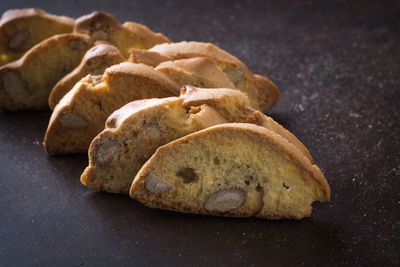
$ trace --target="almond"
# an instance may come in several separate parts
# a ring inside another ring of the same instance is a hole
[[[59,120],[62,127],[70,129],[75,129],[84,128],[88,126],[89,124],[89,122],[84,118],[80,115],[74,112],[69,111],[62,113],[60,120]]]
[[[151,123],[144,126],[142,131],[139,132],[136,139],[136,154],[137,154],[139,158],[143,158],[148,159],[156,150],[161,144],[161,139],[162,137],[160,128],[158,124],[154,122],[155,123]]]
[[[94,152],[94,159],[97,165],[104,165],[116,159],[118,154],[119,149],[117,141],[112,139],[108,137],[104,137],[106,138],[102,138],[98,141],[97,148]]]
[[[247,192],[241,189],[235,188],[226,188],[228,189],[223,189],[216,192],[209,197],[205,204],[205,209],[208,211],[220,212],[224,212],[232,210],[237,208],[243,204],[246,198]]]
[[[30,95],[29,88],[28,90],[27,82],[23,80],[22,75],[18,72],[11,70],[7,70],[1,74],[3,88],[5,92],[12,100],[17,101],[23,101],[23,99],[29,97]]]
[[[19,31],[10,38],[8,44],[8,48],[11,50],[15,51],[19,51],[23,49],[24,45],[24,43],[28,40],[30,36],[30,32],[28,30],[24,29]]]
[[[154,174],[150,172],[147,176],[144,183],[147,190],[154,193],[161,193],[167,191],[171,188],[171,185],[168,184],[163,181],[155,175]]]

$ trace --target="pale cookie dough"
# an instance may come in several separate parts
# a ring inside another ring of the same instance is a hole
[[[30,8],[26,9],[15,9],[6,11],[2,16],[0,20],[0,66],[18,59],[33,46],[50,37],[57,34],[69,33],[73,31],[74,24],[75,20],[69,17],[52,15],[42,10],[34,8]]]
[[[40,43],[33,47],[20,59],[0,67],[0,108],[11,110],[44,109],[48,108],[48,99],[50,92],[56,83],[63,77],[74,69],[80,62],[85,53],[93,44],[90,38],[86,35],[73,33],[56,35]]]

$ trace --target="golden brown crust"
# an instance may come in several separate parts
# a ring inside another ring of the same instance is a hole
[[[170,57],[174,59],[181,59],[201,56],[205,57],[209,57],[213,59],[217,62],[224,63],[223,66],[231,64],[232,65],[237,65],[246,72],[251,73],[242,61],[225,51],[210,43],[196,42],[192,41],[192,42],[183,41],[175,43],[168,44],[168,43],[156,45],[148,51],[160,53],[161,55]]]
[[[2,16],[0,22],[0,66],[7,63],[15,60],[21,57],[29,49],[40,42],[56,34],[59,34],[72,32],[74,23],[74,19],[62,16],[51,15],[42,10],[33,8],[27,9],[15,9],[6,11]]]
[[[112,85],[113,81],[112,78],[115,73],[120,75],[123,74],[129,76],[133,74],[137,76],[141,76],[145,78],[156,82],[164,91],[168,91],[170,95],[178,95],[181,89],[173,82],[164,75],[156,71],[152,68],[143,64],[136,64],[128,62],[125,62],[120,64],[112,66],[106,70],[109,75],[104,78],[106,79],[110,78],[109,84]]]
[[[130,55],[129,57],[129,61],[135,63],[141,63],[150,66],[155,67],[161,63],[165,61],[169,61],[173,59],[167,56],[164,56],[156,52],[152,52],[148,50],[138,49],[134,49],[134,48],[129,51]]]
[[[108,118],[105,125],[105,129],[114,129],[119,127],[124,120],[138,112],[144,110],[148,108],[154,108],[154,106],[160,105],[168,102],[177,100],[179,97],[170,97],[166,98],[158,99],[160,98],[147,99],[137,100],[129,103],[125,105],[119,109],[113,112]]]
[[[158,65],[155,69],[163,73],[178,84],[183,86],[184,85],[191,85],[204,88],[226,88],[237,89],[220,67],[218,67],[212,59],[205,57],[196,57],[192,58],[164,62]]]
[[[106,41],[118,48],[127,59],[129,56],[129,52],[132,48],[145,49],[151,48],[156,44],[167,42],[169,42],[168,38],[167,38],[161,34],[152,32],[150,29],[143,25],[131,22],[128,22],[122,25],[109,13],[95,11],[90,14],[82,16],[76,20],[74,31],[87,34],[95,41]]]
[[[85,170],[81,176],[81,182],[86,186],[96,191],[105,191],[115,193],[122,193],[127,194],[133,179],[133,174],[129,176],[127,184],[122,186],[121,184],[126,177],[121,177],[117,170],[113,169],[109,174],[117,179],[114,186],[107,182],[108,176],[100,175],[114,162],[120,162],[123,166],[124,169],[133,168],[138,162],[130,162],[126,159],[129,155],[123,156],[125,162],[116,161],[104,163],[104,160],[99,162],[99,148],[112,140],[119,140],[118,133],[122,127],[129,127],[133,125],[126,123],[133,117],[142,117],[166,106],[182,105],[183,100],[178,97],[161,98],[137,100],[129,103],[112,113],[108,118],[106,122],[106,128],[93,139],[90,145],[88,153],[89,157],[89,165]],[[124,146],[125,150],[128,143],[132,142],[132,138],[137,134],[143,137],[148,136],[144,125],[137,131],[129,130],[129,137],[126,135]],[[114,152],[112,156],[116,159],[120,157],[120,152]],[[150,125],[156,125],[158,121],[148,120]],[[145,144],[145,149],[152,149]],[[102,155],[103,159],[110,156]],[[137,149],[131,152],[135,155]],[[118,147],[118,141],[115,146]],[[153,144],[149,146],[155,146]]]
[[[300,150],[303,154],[310,162],[311,163],[313,163],[313,159],[309,151],[302,142],[299,141],[296,136],[286,129],[272,118],[263,114],[258,111],[256,111],[248,117],[248,123],[252,123],[269,129],[275,132],[280,135],[286,139]]]
[[[46,15],[48,14],[44,11],[40,9],[34,8],[29,8],[25,9],[14,9],[8,10],[2,14],[0,21],[0,27],[9,22],[13,20],[14,20],[18,19],[22,17],[35,16],[41,16]]]
[[[256,81],[256,85],[261,95],[264,95],[267,100],[265,104],[266,111],[267,110],[271,108],[276,104],[279,99],[280,95],[279,89],[278,88],[274,83],[264,76],[255,73],[254,77]]]
[[[175,59],[182,59],[196,57],[208,57],[215,61],[218,66],[224,71],[232,83],[239,89],[248,95],[250,99],[253,108],[261,110],[265,112],[275,104],[279,97],[279,90],[274,84],[267,79],[263,79],[258,76],[254,76],[244,63],[237,58],[223,50],[210,43],[194,42],[188,42],[185,41],[177,43],[165,44],[156,45],[148,51],[159,53],[160,55],[169,57]]]
[[[166,36],[161,33],[156,33],[152,31],[146,26],[142,24],[137,23],[128,21],[123,24],[123,27],[127,28],[137,36],[140,37],[143,43],[146,43],[146,47],[152,47],[157,44],[164,43],[169,43],[171,42]]]
[[[0,68],[0,107],[11,110],[32,109],[46,109],[50,91],[59,79],[78,65],[87,49],[93,45],[89,37],[85,35],[69,33],[67,34],[56,35],[38,44],[30,49],[23,57]]]
[[[183,86],[180,97],[172,97],[160,99],[148,99],[134,101],[113,112],[107,120],[105,129],[93,140],[89,149],[89,165],[81,177],[82,183],[94,190],[103,190],[109,192],[119,192],[126,193],[130,184],[140,167],[151,155],[157,147],[175,139],[202,129],[215,125],[230,122],[246,122],[255,123],[276,132],[300,149],[304,147],[296,137],[270,118],[261,113],[250,108],[248,98],[241,92],[230,89],[202,89],[189,86]],[[157,126],[159,134],[162,138],[156,147],[152,146],[149,150],[137,149],[137,133],[145,132],[148,124]],[[108,140],[119,140],[115,144],[119,147],[123,147],[124,153],[114,153],[116,159],[101,165],[100,169],[95,160],[99,144],[108,144]]]
[[[55,85],[50,94],[49,99],[49,107],[53,110],[55,106],[68,91],[72,89],[75,84],[82,78],[88,74],[97,75],[102,75],[105,69],[111,66],[122,62],[126,60],[121,54],[117,48],[111,45],[101,43],[96,45],[87,51],[81,62],[79,66],[75,68],[72,72],[68,74],[64,77]]]
[[[230,112],[233,114],[235,109],[240,109],[249,108],[250,104],[249,98],[241,92],[227,88],[198,88],[191,86],[183,86],[180,91],[180,95],[184,100],[184,106],[198,106],[204,104],[212,105],[213,106],[220,105],[223,103],[231,108]]]
[[[319,201],[330,201],[330,188],[322,172],[317,166],[312,164],[296,146],[283,137],[277,133],[273,131],[257,125],[248,123],[235,123],[231,124],[227,124],[210,127],[214,129],[207,128],[211,131],[221,129],[232,130],[234,131],[239,130],[245,132],[259,135],[262,138],[273,144],[300,166],[310,173],[312,178],[316,181],[320,188],[323,193]]]
[[[120,30],[121,25],[119,23],[111,14],[103,12],[95,11],[91,13],[84,15],[76,19],[74,28],[74,32],[84,33],[92,37],[94,41],[109,41],[111,29]]]
[[[304,175],[303,179],[309,179],[310,184],[315,186],[317,191],[315,197],[312,201],[329,201],[330,197],[330,188],[324,176],[318,167],[310,163],[296,147],[289,143],[286,139],[275,133],[262,127],[251,124],[243,123],[229,123],[210,127],[183,137],[158,148],[157,152],[146,162],[136,176],[132,184],[130,191],[130,196],[137,199],[144,204],[150,207],[163,208],[183,212],[206,214],[210,215],[243,217],[253,216],[272,219],[289,218],[299,219],[310,215],[311,209],[297,210],[289,206],[283,208],[281,215],[275,211],[270,211],[261,207],[255,210],[255,212],[226,213],[207,211],[202,208],[190,208],[191,205],[181,204],[176,202],[167,204],[162,201],[157,201],[157,198],[152,198],[148,201],[149,194],[144,187],[145,180],[148,176],[167,157],[181,145],[189,144],[203,139],[203,137],[215,135],[226,136],[249,136],[248,140],[255,142],[261,146],[265,144],[271,145],[296,165],[301,170],[307,172],[310,176]]]
[[[145,65],[126,62],[108,68],[103,75],[103,82],[92,84],[90,75],[82,79],[70,92],[66,94],[55,108],[50,121],[46,134],[44,144],[47,151],[51,154],[79,153],[86,152],[92,139],[104,128],[104,124],[108,116],[114,111],[130,101],[141,99],[177,95],[179,91],[179,87],[159,73]]]
[[[313,160],[311,155],[307,148],[290,132],[270,117],[265,115],[262,113],[251,108],[250,107],[248,98],[241,93],[230,89],[207,89],[197,88],[190,86],[185,86],[181,88],[181,95],[184,99],[184,105],[188,107],[193,106],[198,106],[204,104],[206,104],[219,109],[221,113],[227,117],[231,116],[227,114],[234,114],[241,110],[242,115],[237,114],[236,122],[242,122],[255,124],[264,127],[273,131],[285,138],[291,143],[298,148],[309,161],[313,164]],[[221,106],[226,107],[227,111],[221,110]]]

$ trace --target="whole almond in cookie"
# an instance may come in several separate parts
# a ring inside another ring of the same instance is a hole
[[[65,34],[56,35],[34,46],[20,59],[0,67],[0,108],[11,110],[46,109],[48,106],[48,98],[51,90],[58,81],[77,66],[86,52],[93,44],[91,40],[88,36],[80,34],[69,33]]]

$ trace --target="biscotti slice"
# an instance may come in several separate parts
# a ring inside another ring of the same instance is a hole
[[[155,69],[165,74],[169,78],[174,81],[178,84],[183,85],[191,85],[196,87],[207,88],[227,88],[236,89],[235,85],[231,82],[225,73],[215,63],[212,59],[205,57],[194,57],[196,58],[191,58],[172,61],[167,61],[162,63],[158,65]]]
[[[239,91],[228,89],[201,89],[188,86],[181,88],[181,96],[162,99],[154,99],[133,101],[115,112],[107,119],[106,127],[92,142],[89,148],[89,165],[81,176],[81,182],[90,188],[97,191],[105,191],[115,193],[128,193],[131,184],[133,179],[141,167],[150,157],[158,147],[176,139],[199,130],[215,125],[228,122],[253,122],[263,126],[286,138],[291,143],[298,147],[305,157],[311,158],[308,151],[296,137],[270,118],[260,112],[250,108],[248,98]]]
[[[49,97],[49,107],[53,110],[55,106],[67,92],[71,90],[76,83],[82,78],[88,74],[96,75],[100,75],[104,73],[105,69],[111,66],[122,62],[127,60],[121,55],[119,50],[115,47],[109,44],[101,43],[96,45],[87,51],[78,67],[75,68],[72,72],[68,74],[57,83],[52,90]]]
[[[330,188],[323,174],[317,166],[312,164],[304,158],[300,152],[284,138],[270,130],[251,124],[237,124],[233,123],[214,126],[191,134],[167,144],[157,149],[156,153],[145,163],[133,181],[130,191],[131,197],[151,208],[158,208],[188,213],[233,217],[257,217],[271,219],[300,219],[311,215],[312,208],[311,204],[315,201],[330,201]]]
[[[258,82],[258,77],[255,77],[242,61],[225,51],[210,43],[196,42],[184,42],[159,44],[148,50],[148,53],[158,53],[162,56],[171,58],[175,60],[196,57],[208,57],[214,60],[219,67],[224,71],[232,83],[239,89],[246,93],[249,97],[251,101],[251,105],[255,108],[265,112],[275,104],[279,98],[279,90],[271,81],[264,77],[263,82],[262,83]],[[136,56],[136,49],[131,49],[131,60],[140,60],[143,56]],[[146,63],[144,62],[138,61],[138,63]]]
[[[225,118],[230,118],[229,122],[243,122],[255,124],[266,128],[280,135],[293,145],[312,163],[314,162],[311,155],[307,148],[298,140],[296,136],[275,121],[270,117],[250,107],[250,102],[246,96],[238,91],[227,89],[206,89],[196,88],[192,86],[183,86],[181,90],[180,96],[184,98],[185,107],[192,106],[198,106],[206,104],[218,110]]]
[[[49,14],[42,10],[34,8],[30,8],[28,9],[15,9],[6,11],[2,16],[0,20],[0,66],[19,58],[33,46],[50,37],[57,34],[68,33],[72,32],[74,25],[74,19],[63,16],[58,16]]]
[[[93,190],[128,194],[130,186],[134,177],[143,164],[148,160],[158,147],[166,143],[197,130],[213,125],[228,122],[218,112],[206,105],[199,107],[195,114],[186,111],[183,105],[184,98],[172,97],[161,99],[150,99],[134,101],[126,105],[112,114],[108,119],[106,123],[106,129],[99,134],[92,142],[89,148],[89,165],[81,176],[81,182]]]
[[[160,33],[155,33],[145,26],[137,23],[127,22],[121,25],[111,14],[96,11],[92,13],[81,17],[76,20],[74,31],[90,35],[94,41],[106,41],[118,48],[126,58],[128,58],[130,49],[134,48],[141,49],[147,49],[152,47],[157,44],[169,42],[168,38]]]
[[[44,109],[48,108],[48,98],[51,90],[58,81],[77,66],[78,66],[86,51],[93,45],[91,39],[86,35],[70,33],[64,34],[56,35],[40,43],[33,47],[20,59],[0,67],[0,107],[9,110]]]
[[[73,89],[66,94],[56,106],[50,120],[46,133],[44,143],[46,149],[49,154],[82,153],[86,152],[92,139],[100,132],[104,129],[104,124],[108,116],[115,110],[127,103],[134,100],[159,97],[167,97],[179,94],[179,87],[163,75],[152,68],[142,64],[136,64],[128,62],[123,63],[110,67],[104,72],[103,76],[96,76],[88,75],[75,85]]]

